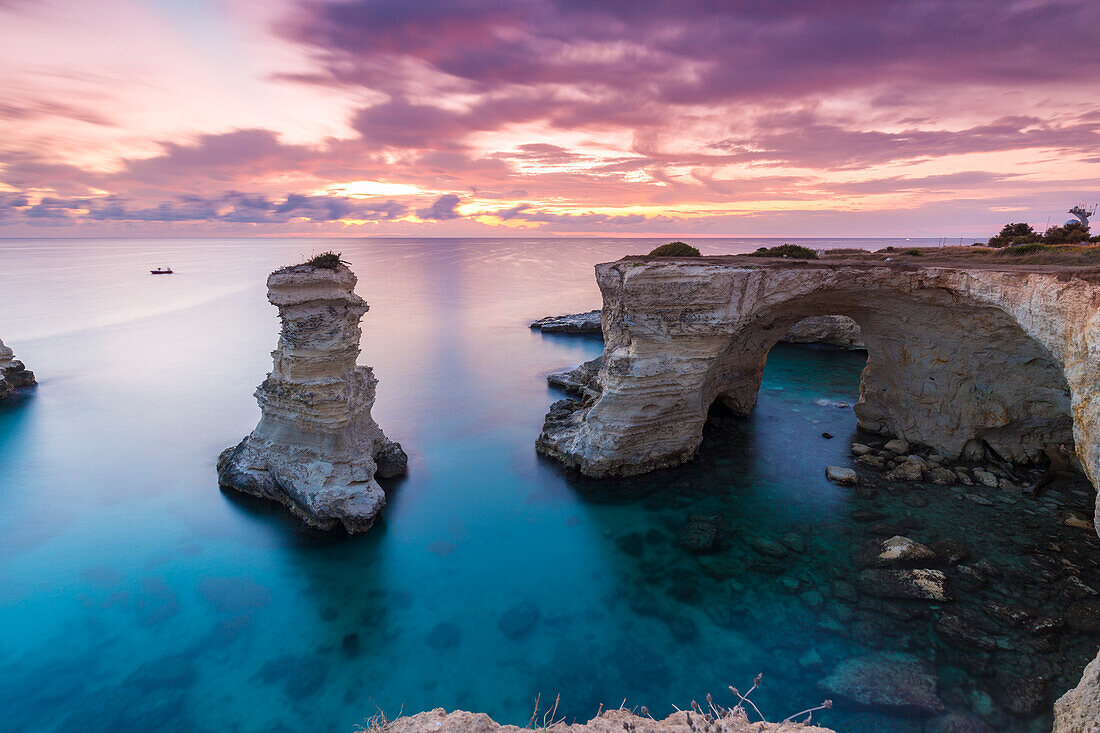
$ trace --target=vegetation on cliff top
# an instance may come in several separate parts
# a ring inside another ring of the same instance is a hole
[[[675,241],[657,247],[650,252],[648,256],[655,257],[696,257],[700,256],[700,252],[697,248],[680,241]]]
[[[319,268],[328,269],[335,269],[343,262],[341,259],[341,253],[332,251],[327,251],[313,257],[303,264]]]
[[[988,246],[995,248],[1010,247],[1040,243],[1050,245],[1067,244],[1100,243],[1100,235],[1090,237],[1090,231],[1088,227],[1078,222],[1071,221],[1061,226],[1050,226],[1043,234],[1039,234],[1031,225],[1021,222],[1007,223],[997,235],[989,239]]]
[[[799,259],[814,260],[818,259],[817,253],[813,250],[804,246],[786,243],[769,248],[763,246],[748,256],[759,257],[778,257],[792,259]]]

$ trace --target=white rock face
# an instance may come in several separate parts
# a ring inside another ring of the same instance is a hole
[[[727,257],[663,263],[630,258],[595,267],[604,299],[603,326],[606,345],[598,380],[603,393],[577,411],[560,409],[549,416],[537,443],[539,450],[594,476],[639,473],[689,460],[699,446],[709,406],[718,399],[739,414],[749,414],[755,402],[768,352],[793,324],[812,314],[844,314],[859,324],[869,355],[855,412],[862,429],[932,446],[943,456],[978,458],[989,448],[1010,461],[1034,460],[1048,444],[1072,445],[1095,486],[1100,473],[1100,283],[1067,271],[985,266],[962,267],[843,262],[766,262]]]
[[[1096,658],[1088,664],[1077,687],[1067,692],[1055,702],[1054,709],[1055,716],[1053,733],[1093,733],[1100,730],[1100,653]]]
[[[257,428],[237,446],[226,450],[217,462],[220,485],[281,503],[311,527],[328,530],[341,526],[351,533],[369,530],[385,503],[385,493],[374,478],[403,474],[408,461],[400,445],[388,439],[370,415],[377,382],[370,367],[356,366],[361,332],[358,322],[369,306],[353,292],[357,278],[343,263],[334,269],[301,265],[279,269],[268,278],[268,300],[279,309],[282,328],[272,370],[255,393],[263,414]]]
[[[862,333],[858,324],[848,316],[834,315],[808,316],[791,326],[781,340],[790,343],[821,343],[839,346],[850,349],[865,349]]]
[[[34,385],[36,381],[33,372],[27,370],[22,362],[14,358],[13,350],[0,341],[0,400],[11,396],[15,389]]]

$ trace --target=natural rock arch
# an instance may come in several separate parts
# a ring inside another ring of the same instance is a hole
[[[590,475],[635,474],[691,459],[698,447],[709,404],[718,397],[738,413],[747,414],[754,405],[768,351],[793,324],[810,315],[842,313],[860,325],[869,352],[856,413],[861,427],[932,445],[949,456],[972,454],[987,446],[1006,458],[1020,461],[1036,457],[1046,443],[1074,443],[1084,469],[1095,485],[1100,472],[1100,404],[1096,399],[1100,287],[1088,272],[988,267],[903,266],[880,263],[791,263],[730,257],[659,262],[630,259],[596,266],[597,278],[604,297],[603,324],[606,347],[598,379],[602,393],[588,405],[552,410],[538,443],[539,449]]]

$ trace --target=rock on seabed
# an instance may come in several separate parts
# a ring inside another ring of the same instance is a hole
[[[404,474],[408,458],[399,444],[388,439],[371,415],[377,381],[370,367],[356,366],[361,333],[359,320],[369,307],[354,291],[356,277],[343,263],[333,269],[305,264],[279,269],[268,277],[268,300],[279,309],[282,326],[278,347],[273,353],[273,369],[255,393],[263,416],[254,431],[235,447],[225,450],[217,462],[220,485],[282,504],[309,526],[327,531],[342,526],[351,534],[369,529],[385,504],[385,493],[374,478]]]
[[[828,693],[864,706],[921,714],[935,714],[945,711],[945,705],[936,693],[937,678],[930,664],[913,655],[902,653],[877,653],[843,660],[819,686]]]

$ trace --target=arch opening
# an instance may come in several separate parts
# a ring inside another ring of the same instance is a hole
[[[1061,366],[1042,345],[1026,333],[1008,313],[989,305],[969,303],[940,292],[939,297],[898,296],[884,303],[879,297],[873,306],[861,303],[858,292],[827,293],[786,303],[760,313],[733,334],[728,344],[709,366],[699,396],[704,413],[717,400],[740,416],[750,414],[756,402],[768,354],[792,326],[827,314],[845,316],[858,324],[868,355],[861,377],[859,400],[854,407],[859,429],[930,446],[946,456],[971,460],[995,458],[1020,464],[1038,461],[1049,445],[1074,446],[1070,390]]]

